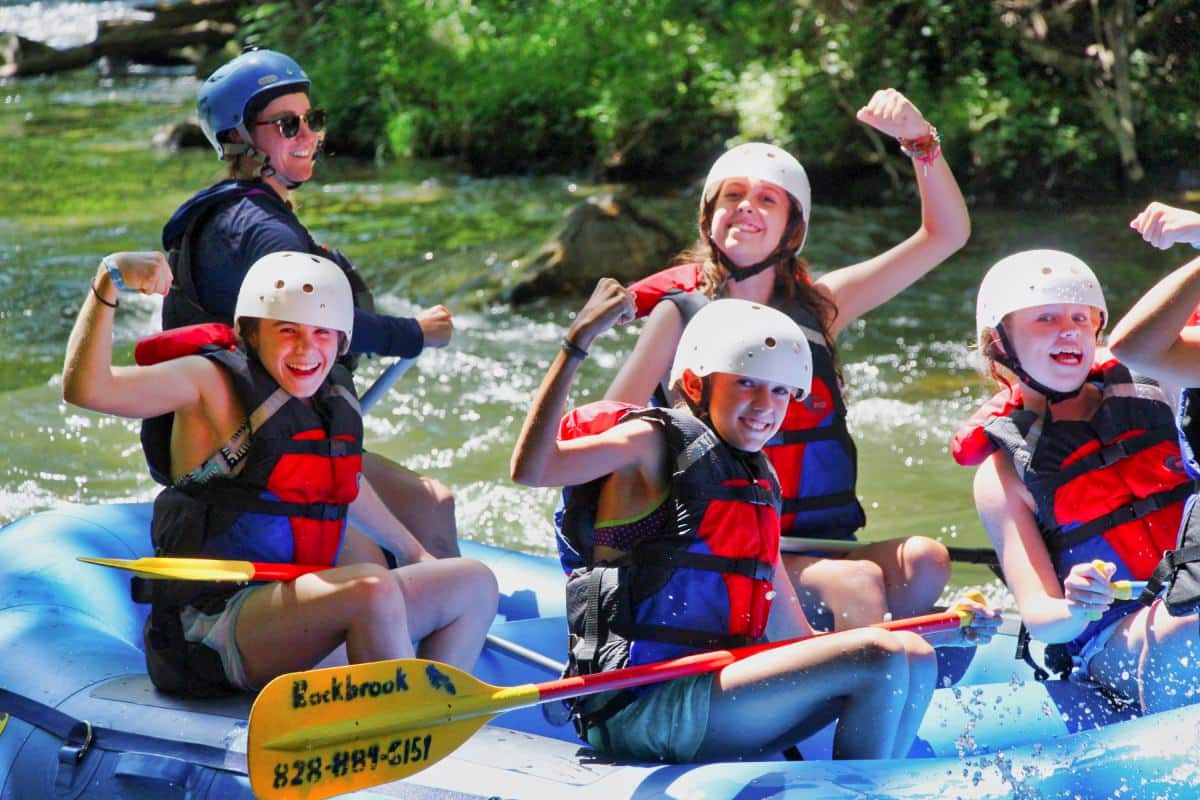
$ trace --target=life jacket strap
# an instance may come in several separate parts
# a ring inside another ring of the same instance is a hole
[[[637,547],[634,553],[634,560],[639,563],[665,566],[672,569],[685,568],[729,574],[734,574],[761,581],[772,581],[774,574],[774,564],[749,558],[732,558],[683,550],[668,543],[658,543],[650,542]]]
[[[1060,527],[1046,538],[1048,548],[1052,555],[1056,555],[1082,543],[1102,535],[1109,530],[1132,521],[1142,518],[1154,512],[1190,497],[1197,489],[1196,482],[1186,481],[1171,489],[1153,494],[1133,501],[1127,505],[1065,531]]]
[[[782,505],[782,511],[784,515],[830,508],[846,505],[857,501],[857,496],[853,490],[844,491],[825,495],[797,498],[784,498]]]
[[[1177,430],[1173,424],[1158,426],[1142,433],[1107,445],[1059,470],[1055,480],[1062,485],[1086,473],[1113,465],[1144,450],[1166,441],[1173,441],[1177,436]]]
[[[270,500],[256,496],[251,490],[223,481],[221,486],[215,483],[205,484],[198,487],[186,486],[177,488],[197,501],[246,513],[255,513],[275,516],[296,517],[324,521],[341,520],[347,516],[347,505],[336,503],[305,503]]]

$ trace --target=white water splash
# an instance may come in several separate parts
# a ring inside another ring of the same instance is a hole
[[[47,44],[60,49],[82,45],[95,40],[100,21],[119,19],[150,19],[152,14],[138,10],[129,2],[57,2],[49,1],[0,7],[0,32],[16,33],[29,39]]]

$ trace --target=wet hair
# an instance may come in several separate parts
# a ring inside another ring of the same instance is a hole
[[[799,206],[789,193],[789,219],[780,240],[785,245],[781,256],[774,267],[775,279],[771,296],[796,301],[814,316],[818,323],[827,348],[836,366],[837,360],[836,344],[830,333],[831,327],[839,312],[834,302],[816,288],[812,282],[808,262],[795,253],[805,238],[805,224]],[[721,265],[711,235],[713,216],[719,191],[703,205],[699,218],[700,239],[691,247],[681,253],[672,261],[672,265],[700,262],[703,266],[700,291],[711,300],[720,297],[730,276],[728,270]]]

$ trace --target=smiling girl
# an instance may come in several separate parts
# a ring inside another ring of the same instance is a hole
[[[1058,250],[1031,250],[1004,258],[990,269],[979,288],[976,329],[986,371],[1003,389],[957,434],[953,451],[960,464],[979,464],[974,483],[975,502],[1025,626],[1035,638],[1047,642],[1047,665],[1080,681],[1095,683],[1151,712],[1188,702],[1195,672],[1181,667],[1196,642],[1195,615],[1182,625],[1168,617],[1158,599],[1148,608],[1135,601],[1115,601],[1112,580],[1147,579],[1165,551],[1174,547],[1184,501],[1193,489],[1182,466],[1172,412],[1158,386],[1134,380],[1124,365],[1098,349],[1098,339],[1107,321],[1107,307],[1098,279],[1082,260]]]
[[[704,302],[723,297],[744,299],[781,309],[804,329],[814,354],[814,384],[811,394],[790,404],[783,427],[764,449],[780,477],[783,494],[782,530],[785,538],[853,539],[867,518],[857,495],[857,451],[849,430],[835,343],[839,334],[855,320],[889,300],[960,248],[969,237],[969,215],[950,168],[941,154],[940,136],[915,105],[897,90],[877,91],[857,113],[857,120],[897,140],[913,161],[921,206],[921,225],[909,238],[872,258],[814,277],[799,254],[810,232],[811,190],[805,168],[788,152],[766,143],[748,143],[729,150],[712,165],[700,198],[699,243],[677,259],[678,265],[633,285],[640,315],[649,314],[635,347],[605,397],[635,404],[647,402],[666,374],[685,324]],[[841,629],[926,611],[939,597],[950,574],[948,549],[927,536],[869,542],[846,557],[823,557],[819,547],[785,555],[786,566],[811,618]]]
[[[197,111],[205,137],[228,168],[228,178],[197,193],[177,209],[163,229],[163,246],[169,252],[174,286],[163,302],[163,329],[215,321],[231,326],[240,284],[253,263],[275,252],[304,252],[330,259],[344,271],[353,288],[355,325],[348,352],[414,358],[426,347],[443,347],[450,341],[453,327],[450,311],[438,304],[410,319],[375,313],[372,296],[363,278],[344,255],[317,242],[295,213],[293,193],[311,179],[326,135],[327,113],[312,103],[310,79],[301,66],[284,52],[251,49],[218,68],[203,82],[197,96]],[[373,453],[363,453],[363,467],[396,517],[435,557],[459,554],[453,497],[448,487]],[[352,529],[343,556],[348,561],[385,562],[381,551]]]
[[[803,331],[782,312],[746,300],[722,299],[703,307],[682,334],[669,378],[685,402],[678,408],[639,409],[604,401],[579,408],[560,421],[573,377],[593,340],[617,322],[633,318],[634,300],[617,282],[605,279],[577,315],[533,400],[511,459],[513,480],[532,486],[569,486],[570,494],[560,532],[560,555],[567,571],[570,674],[586,674],[768,639],[779,640],[812,633],[779,557],[779,485],[762,449],[779,428],[793,399],[807,395],[811,385],[811,354]],[[574,706],[580,736],[593,747],[617,757],[682,762],[759,756],[785,749],[837,717],[833,755],[842,758],[880,758],[906,756],[933,690],[937,666],[930,644],[914,635],[867,627],[755,654],[713,673],[590,698]],[[981,642],[994,630],[997,618],[975,603]]]
[[[495,579],[485,565],[462,559],[433,560],[391,515],[361,473],[362,420],[350,375],[338,362],[352,334],[354,317],[350,283],[333,262],[306,253],[284,253],[265,256],[246,274],[235,313],[240,339],[213,333],[220,344],[187,348],[192,331],[158,336],[155,345],[169,352],[172,337],[186,347],[157,363],[131,367],[112,366],[111,337],[119,288],[165,295],[172,275],[161,253],[120,253],[107,257],[98,270],[69,340],[63,375],[63,398],[73,405],[130,418],[167,415],[164,435],[144,438],[148,461],[170,474],[170,485],[156,497],[151,533],[157,555],[295,563],[326,568],[287,582],[246,584],[157,581],[152,584],[152,609],[145,626],[145,651],[151,679],[161,690],[197,696],[256,689],[281,673],[310,668],[343,642],[352,663],[422,655],[470,669],[478,655],[498,602]],[[405,566],[390,570],[368,563],[336,568],[348,519],[378,540],[400,543]]]

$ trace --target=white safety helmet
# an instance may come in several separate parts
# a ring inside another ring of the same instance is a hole
[[[287,321],[337,330],[345,334],[340,351],[346,353],[353,330],[354,312],[353,293],[348,279],[342,269],[329,259],[307,253],[283,251],[264,255],[252,265],[242,282],[234,314],[235,326],[243,316]]]
[[[710,302],[694,315],[681,336],[670,373],[670,385],[675,386],[686,369],[701,377],[718,372],[728,373],[793,387],[797,400],[807,396],[811,389],[813,368],[810,347],[803,331],[795,321],[779,310],[745,300],[727,298]]]
[[[1063,303],[1089,305],[1101,311],[1100,330],[1105,327],[1108,316],[1107,308],[1102,288],[1091,268],[1080,259],[1066,252],[1047,249],[1038,249],[1020,252],[1002,259],[992,266],[982,280],[977,297],[977,335],[981,337],[985,329],[995,329],[1006,315],[1014,311],[1044,305]]]
[[[799,206],[805,226],[806,239],[811,207],[811,187],[804,168],[796,158],[781,148],[764,142],[750,142],[730,149],[714,162],[706,179],[701,199],[701,214],[706,205],[713,197],[724,180],[738,177],[765,180],[778,185],[792,197]]]

